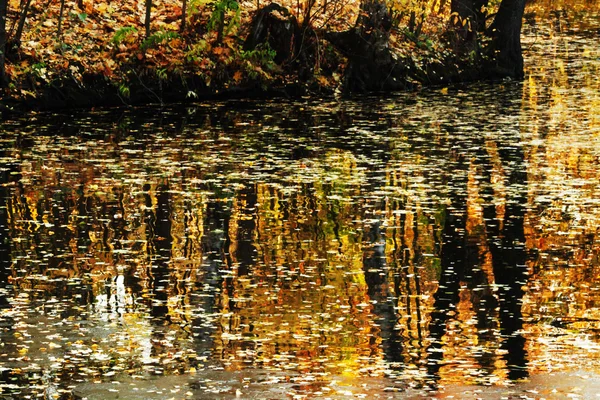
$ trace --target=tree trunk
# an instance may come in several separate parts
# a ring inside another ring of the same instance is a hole
[[[8,0],[0,0],[0,88],[5,88],[7,81],[5,71],[5,67],[6,42],[6,20],[8,4]]]
[[[20,43],[25,24],[31,1],[32,0],[26,0],[23,6],[15,35],[10,41],[8,45],[10,52],[18,50],[20,47]],[[5,0],[0,0],[1,2]]]
[[[225,25],[225,17],[226,9],[225,9],[218,11],[218,18],[216,26],[217,37],[216,40],[216,45],[219,46],[222,44],[223,36]]]
[[[152,0],[146,0],[146,4],[145,23],[145,35],[147,39],[150,35],[150,24],[151,16]]]
[[[57,39],[61,40],[60,39],[62,32],[61,33],[62,27],[63,14],[64,12],[65,0],[61,0],[60,5],[59,17],[58,22],[57,35]]]
[[[522,79],[524,75],[523,68],[523,60],[520,36],[526,0],[503,0],[496,16],[487,34],[492,38],[491,50],[492,50],[491,64],[492,77],[510,77]]]
[[[388,91],[407,89],[410,85],[407,81],[408,74],[405,67],[394,55],[389,46],[390,31],[392,24],[386,3],[380,0],[362,0],[361,9],[355,27],[345,32],[327,32],[324,37],[338,48],[349,60],[345,73],[343,91],[351,92]]]
[[[296,17],[291,14],[288,9],[276,3],[271,3],[257,11],[252,21],[250,31],[243,48],[247,52],[255,49],[260,45],[266,43],[277,53],[274,60],[278,65],[288,64],[296,57],[300,42],[300,29]]]
[[[180,33],[184,33],[185,29],[187,12],[187,0],[183,0],[182,7],[181,23],[180,28]]]

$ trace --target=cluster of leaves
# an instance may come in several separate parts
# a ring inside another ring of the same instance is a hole
[[[68,0],[52,2],[9,0],[7,26],[9,43],[16,35],[18,51],[8,55],[6,72],[13,94],[36,96],[38,90],[58,80],[66,78],[82,84],[87,76],[103,77],[119,88],[123,97],[128,97],[130,84],[143,76],[156,77],[161,81],[192,76],[201,78],[205,86],[217,88],[254,83],[265,84],[285,78],[274,62],[275,55],[272,49],[265,47],[250,51],[243,50],[243,40],[248,33],[251,17],[256,9],[265,4],[248,0],[155,0],[143,2],[126,0],[117,4],[104,0]],[[393,22],[391,44],[400,56],[414,59],[416,65],[433,60],[445,62],[450,51],[443,35],[453,26],[449,0],[388,0],[388,5]],[[294,14],[303,29],[303,35],[314,35],[319,48],[315,53],[313,70],[320,85],[335,86],[339,81],[319,76],[324,65],[338,65],[337,76],[344,61],[321,45],[320,30],[342,31],[352,27],[360,10],[360,0],[284,0],[280,3]],[[486,14],[494,14],[499,0],[490,0]],[[548,9],[555,7],[542,0],[538,2]],[[337,63],[324,59],[330,56],[337,57]],[[145,13],[151,3],[150,14]]]
[[[184,12],[181,0],[152,0],[150,35],[146,35],[144,20],[145,9],[143,4],[131,0],[116,5],[108,1],[66,0],[62,12],[58,2],[42,4],[33,0],[29,6],[18,50],[8,61],[6,69],[13,95],[36,96],[38,90],[60,79],[69,78],[82,83],[86,76],[102,76],[117,86],[124,97],[129,96],[129,86],[134,77],[152,74],[163,80],[174,77],[201,76],[208,87],[216,80],[222,86],[243,84],[254,79],[271,80],[274,69],[272,50],[264,49],[246,54],[242,49],[243,38],[242,20],[246,26],[253,7],[233,0],[192,0]],[[22,14],[22,2],[10,0],[7,27],[16,26]],[[9,37],[15,31],[9,29]],[[60,36],[57,29],[60,24]]]
[[[117,7],[108,1],[64,0],[64,14],[58,1],[43,5],[33,0],[28,11],[19,57],[12,59],[6,69],[16,91],[34,96],[37,88],[66,77],[82,82],[85,76],[103,76],[117,87],[123,98],[130,95],[130,85],[142,76],[158,77],[160,81],[175,77],[200,76],[206,86],[221,87],[257,82],[264,84],[279,78],[281,74],[273,61],[276,54],[268,46],[245,52],[242,45],[253,11],[262,5],[258,2],[240,2],[236,0],[189,0],[185,9],[183,0],[153,0],[150,17],[150,30],[146,31],[145,6],[141,2],[125,1]],[[417,47],[433,52],[438,41],[433,35],[442,26],[448,6],[433,0],[395,0],[389,3],[398,29],[391,41],[411,55]],[[303,28],[325,28],[329,30],[344,30],[350,28],[356,19],[359,9],[359,0],[286,0],[281,3],[295,14]],[[320,47],[321,54],[316,57],[314,70],[320,85],[337,85],[335,79],[318,79],[324,63],[325,47]],[[8,26],[17,24],[21,2],[11,0]],[[30,77],[35,78],[33,88]],[[60,36],[56,30],[60,24]]]

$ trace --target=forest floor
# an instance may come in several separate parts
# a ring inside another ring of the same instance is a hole
[[[10,83],[4,97],[17,101],[29,101],[34,103],[47,95],[47,89],[54,87],[54,96],[60,97],[61,90],[67,92],[92,90],[99,93],[89,93],[92,98],[106,96],[108,92],[114,93],[123,104],[140,102],[139,96],[153,102],[161,102],[163,97],[162,88],[176,86],[175,91],[185,99],[217,94],[229,89],[250,88],[264,89],[278,87],[297,80],[286,67],[274,64],[272,54],[266,51],[243,51],[243,40],[248,34],[251,17],[260,4],[248,1],[240,3],[237,10],[232,6],[224,10],[224,35],[219,42],[211,19],[216,10],[215,3],[191,0],[187,7],[184,30],[182,28],[182,2],[174,0],[154,0],[151,15],[150,34],[147,38],[144,25],[145,13],[145,1],[130,1],[121,2],[81,0],[66,0],[59,30],[60,1],[32,0],[18,50],[9,55],[6,70]],[[10,0],[7,27],[9,40],[16,32],[20,15],[19,0]],[[310,83],[315,87],[334,87],[341,73],[332,71],[326,78],[317,71]],[[355,20],[357,8],[356,0],[343,1],[343,15],[349,20]],[[344,29],[349,24],[324,12],[328,25]],[[313,23],[319,23],[319,18],[314,17]],[[73,93],[63,93],[66,98]]]
[[[181,0],[154,0],[151,14],[150,35],[145,32],[145,1],[129,0],[116,3],[109,0],[65,0],[61,18],[61,2],[57,0],[31,0],[20,42],[8,51],[6,68],[9,84],[2,94],[2,108],[7,109],[24,104],[37,108],[88,106],[107,104],[130,104],[193,100],[218,96],[242,96],[282,94],[330,94],[340,87],[347,59],[321,36],[324,31],[343,31],[352,27],[359,11],[359,0],[333,0],[309,3],[299,0],[282,2],[302,24],[307,20],[305,34],[316,36],[317,40],[306,41],[313,49],[308,65],[298,68],[298,62],[275,63],[275,53],[267,48],[244,50],[244,40],[249,34],[252,17],[258,8],[265,5],[258,2],[227,0],[188,0],[184,19]],[[434,2],[411,0],[390,2],[395,25],[390,42],[400,57],[410,58],[412,65],[419,66],[436,59],[443,60],[450,50],[443,36],[450,17],[449,6]],[[16,36],[23,1],[9,0],[7,27],[9,41]],[[550,1],[543,0],[530,7],[526,23],[532,26],[548,12]],[[411,18],[411,13],[402,12],[408,3],[420,18]]]

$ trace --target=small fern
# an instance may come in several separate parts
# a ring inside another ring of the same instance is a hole
[[[151,35],[142,42],[142,49],[147,49],[161,44],[180,37],[179,33],[172,31],[160,31]]]
[[[132,34],[137,33],[137,29],[134,27],[123,27],[118,29],[115,33],[113,37],[112,42],[117,45],[123,42],[128,36]]]
[[[118,86],[118,90],[122,97],[123,96],[125,98],[129,98],[130,96],[130,90],[128,86],[124,83],[122,83]]]

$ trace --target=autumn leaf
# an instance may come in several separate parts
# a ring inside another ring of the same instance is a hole
[[[113,74],[113,70],[106,64],[105,64],[103,69],[102,70],[103,75],[107,77],[111,77],[115,74]]]
[[[240,83],[242,79],[243,75],[241,71],[236,71],[233,76],[233,79],[236,83]]]
[[[102,2],[97,4],[96,8],[98,12],[103,14],[104,13],[107,11],[108,5],[105,3]]]
[[[124,62],[130,59],[131,57],[131,55],[127,52],[122,52],[117,54],[116,53],[115,58],[118,60]]]

